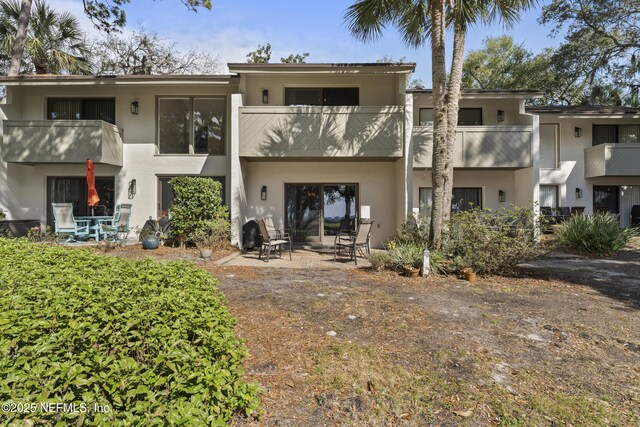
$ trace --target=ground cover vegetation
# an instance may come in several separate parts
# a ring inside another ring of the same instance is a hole
[[[84,250],[30,243],[25,239],[14,240],[0,239],[0,334],[0,400],[4,402],[60,402],[108,405],[109,412],[12,412],[3,414],[4,421],[10,424],[15,421],[45,425],[166,425],[224,425],[237,412],[250,413],[257,408],[257,386],[243,381],[241,363],[247,355],[246,349],[234,334],[235,319],[230,315],[211,275],[185,262],[136,261],[95,254]]]
[[[629,242],[631,238],[640,234],[640,229],[636,228],[625,228],[620,225],[617,215],[606,212],[592,215],[575,215],[558,226],[558,244],[567,249],[586,253],[599,256],[615,254],[624,248]]]
[[[481,275],[500,274],[508,273],[516,264],[540,256],[546,249],[535,239],[544,227],[535,217],[531,208],[512,206],[511,208],[494,211],[487,209],[473,209],[452,214],[447,226],[447,230],[444,235],[441,250],[430,251],[430,271],[434,273],[458,274],[468,269]],[[423,254],[429,243],[429,220],[423,216],[414,217],[411,215],[398,229],[387,247],[387,251],[372,252],[370,260],[374,269],[385,268],[401,272],[405,266],[423,267]]]

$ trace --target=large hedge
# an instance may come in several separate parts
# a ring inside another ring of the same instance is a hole
[[[250,412],[257,407],[256,385],[243,382],[241,364],[246,355],[245,347],[233,334],[234,321],[225,307],[215,281],[209,274],[185,262],[158,263],[150,260],[134,261],[94,254],[85,251],[0,239],[0,401],[20,403],[76,403],[76,412],[43,412],[40,407],[33,413],[3,413],[3,419],[28,419],[39,425],[224,425],[237,411]],[[110,406],[109,413],[91,413],[94,403]],[[90,409],[82,412],[82,402]]]

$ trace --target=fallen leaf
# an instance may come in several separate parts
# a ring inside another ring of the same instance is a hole
[[[453,411],[454,414],[465,418],[472,416],[473,412],[470,410],[466,410],[468,411]]]

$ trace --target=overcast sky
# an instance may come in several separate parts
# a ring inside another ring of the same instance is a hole
[[[133,0],[125,6],[128,22],[125,32],[142,28],[155,32],[165,39],[175,41],[183,49],[193,48],[204,49],[219,56],[221,62],[246,62],[246,53],[256,49],[258,44],[271,43],[273,54],[271,62],[279,62],[280,58],[291,53],[310,52],[307,62],[373,62],[385,56],[417,63],[416,77],[430,85],[430,54],[427,46],[417,50],[405,47],[397,33],[391,28],[379,40],[365,44],[353,38],[347,31],[343,22],[344,11],[354,0],[326,0],[320,1],[298,0],[213,0],[213,10],[199,9],[197,13],[188,11],[180,0]],[[519,24],[507,30],[500,24],[472,28],[467,37],[467,51],[479,48],[483,39],[490,35],[510,34],[518,42],[533,50],[538,51],[545,47],[558,45],[559,39],[548,38],[549,28],[541,27],[537,22],[541,8],[539,7],[523,15]],[[48,0],[56,10],[65,10],[74,14],[80,21],[84,30],[94,37],[98,34],[83,13],[82,0]]]

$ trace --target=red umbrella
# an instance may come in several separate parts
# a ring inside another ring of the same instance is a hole
[[[94,166],[93,162],[89,159],[87,159],[86,164],[86,174],[88,189],[88,206],[91,207],[97,206],[100,200],[95,187],[95,181]]]

